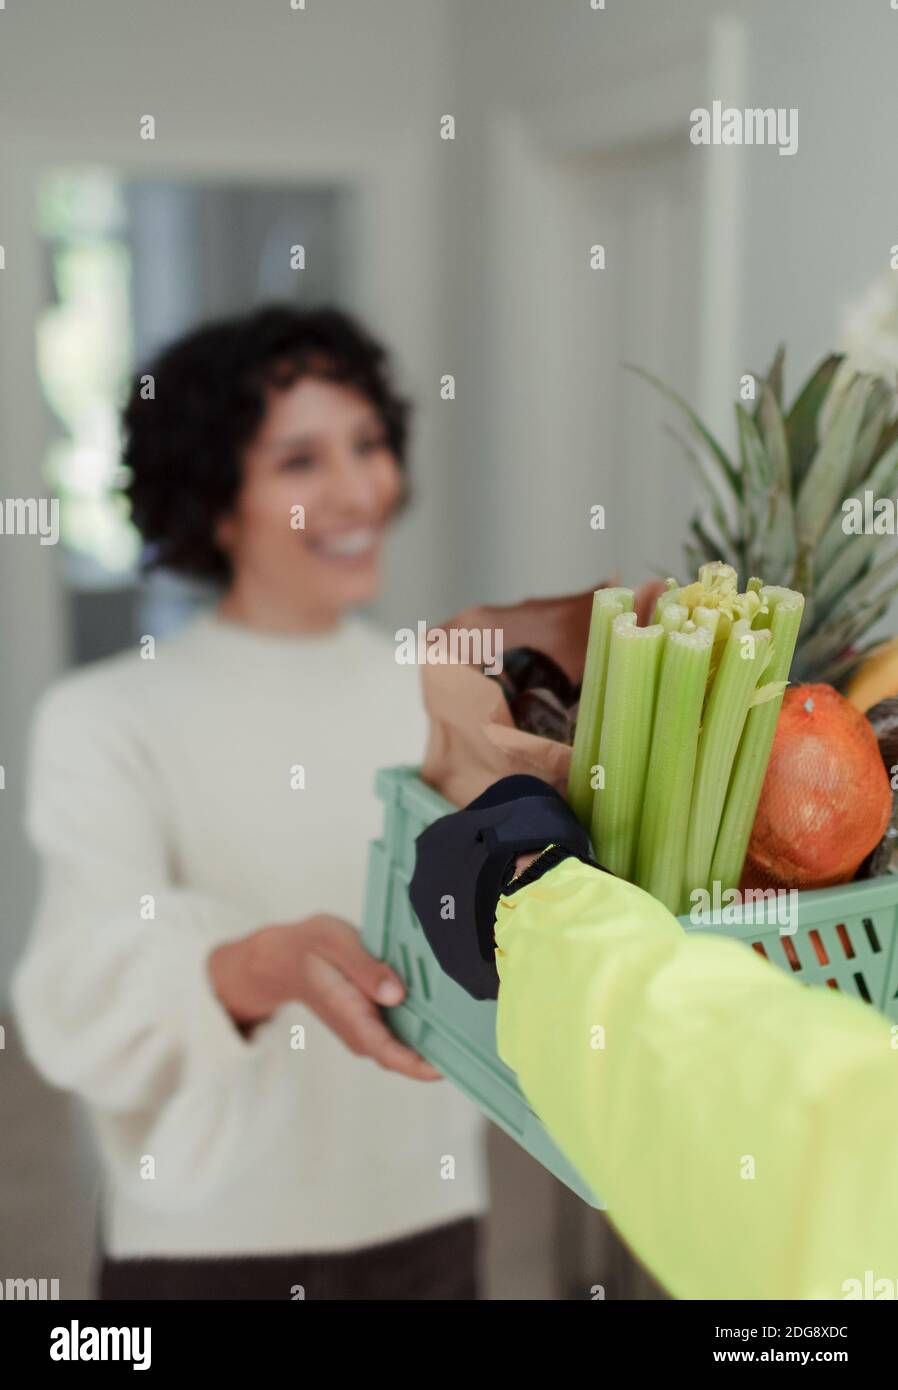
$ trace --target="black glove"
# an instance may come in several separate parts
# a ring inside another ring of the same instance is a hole
[[[562,796],[546,782],[528,775],[513,775],[500,780],[463,810],[438,819],[418,837],[416,862],[409,895],[431,948],[444,971],[477,999],[497,998],[499,983],[494,956],[494,925],[499,898],[511,882],[518,855],[558,845],[561,857],[572,855],[594,863],[589,837]]]

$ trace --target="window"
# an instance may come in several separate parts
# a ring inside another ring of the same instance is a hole
[[[51,296],[37,324],[37,370],[55,427],[47,455],[48,482],[60,500],[60,526],[72,583],[96,584],[105,579],[115,582],[133,571],[139,552],[138,536],[128,520],[126,503],[113,492],[120,468],[120,431],[118,415],[133,362],[131,291],[132,259],[128,244],[125,192],[121,181],[109,171],[63,171],[47,176],[38,189],[38,225],[46,250]]]

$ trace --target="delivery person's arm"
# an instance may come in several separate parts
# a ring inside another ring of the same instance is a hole
[[[844,1298],[847,1281],[894,1277],[898,1271],[898,1057],[889,1023],[873,1009],[829,990],[803,988],[745,946],[700,933],[685,933],[665,908],[639,889],[572,858],[500,901],[497,917],[498,1049],[549,1132],[607,1206],[620,1233],[665,1286],[679,1298]]]
[[[889,1023],[870,1007],[825,989],[805,989],[744,945],[699,933],[685,933],[668,911],[644,892],[573,857],[517,890],[504,892],[497,912],[498,1049],[553,1138],[604,1201],[617,1228],[658,1279],[677,1297],[758,1299],[844,1297],[866,1276],[894,1279],[898,1270],[898,1057]]]

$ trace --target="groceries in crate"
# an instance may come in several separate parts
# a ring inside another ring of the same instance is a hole
[[[855,371],[838,354],[825,358],[788,405],[783,394],[784,354],[780,348],[765,378],[755,374],[753,397],[736,402],[736,451],[728,454],[686,402],[649,377],[682,412],[687,456],[697,470],[704,503],[690,523],[686,554],[700,579],[682,590],[670,585],[646,613],[646,593],[617,588],[472,613],[505,631],[507,670],[493,682],[480,672],[427,669],[423,677],[432,730],[422,776],[459,806],[505,774],[529,771],[564,791],[592,836],[599,861],[682,912],[694,890],[750,886],[749,876],[794,887],[817,887],[889,869],[898,831],[870,745],[832,687],[841,687],[861,712],[898,693],[898,639],[870,648],[870,633],[898,594],[894,537],[857,523],[898,490],[898,401],[894,381]],[[784,725],[769,788],[761,790],[788,679],[814,682],[821,694],[811,718]],[[823,730],[818,785],[813,781],[813,742],[798,735]],[[743,869],[759,802],[764,813],[743,880]],[[795,775],[780,778],[781,760],[795,759]],[[584,634],[585,603],[593,603],[589,643]],[[739,592],[737,575],[763,575]]]
[[[572,742],[579,690],[558,663],[546,654],[529,647],[518,647],[504,654],[502,672],[494,678],[500,682],[517,729],[563,743]]]
[[[753,887],[825,887],[850,881],[886,832],[892,809],[892,792],[872,723],[838,692],[828,685],[803,685],[786,691],[743,873],[746,884]]]
[[[521,773],[538,776],[564,794],[567,785],[570,762],[576,698],[582,677],[595,588],[595,583],[588,590],[565,596],[527,600],[511,605],[479,605],[462,611],[442,626],[446,628],[488,633],[490,650],[502,653],[501,671],[491,676],[475,664],[427,664],[421,668],[423,694],[429,721],[428,741],[421,771],[422,779],[458,808],[466,805],[504,776]],[[648,622],[664,582],[653,582],[638,590],[636,607],[642,622]]]
[[[831,686],[796,687],[783,694],[802,616],[803,600],[797,592],[753,581],[740,593],[733,568],[720,563],[703,566],[698,581],[680,589],[671,581],[656,603],[653,625],[637,625],[631,589],[612,588],[596,590],[579,707],[576,686],[552,660],[526,647],[509,652],[501,682],[517,728],[567,743],[576,718],[568,795],[582,822],[591,829],[598,860],[613,872],[636,881],[676,911],[687,910],[693,890],[713,887],[824,887],[889,867],[898,818],[888,838],[893,796],[871,723]],[[898,700],[878,717],[898,771]]]
[[[687,911],[693,893],[719,883],[723,889],[737,888],[805,603],[800,593],[752,579],[742,592],[733,567],[720,562],[703,565],[695,582],[680,588],[672,580],[657,602],[652,625],[637,625],[632,590],[616,588],[596,592],[567,794],[581,822],[590,827],[598,862],[618,876],[632,879],[675,911]]]

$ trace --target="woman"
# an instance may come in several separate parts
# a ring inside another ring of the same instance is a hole
[[[152,642],[66,679],[43,700],[34,731],[29,827],[44,864],[44,889],[34,932],[13,987],[27,1051],[47,1079],[82,1096],[91,1106],[107,1174],[100,1295],[112,1298],[459,1298],[475,1296],[476,1218],[486,1204],[481,1127],[473,1109],[389,1032],[377,1006],[398,1003],[404,990],[395,973],[366,954],[355,931],[363,898],[366,846],[380,826],[372,785],[375,767],[419,757],[425,730],[415,669],[396,664],[393,643],[350,613],[378,592],[384,537],[405,493],[406,407],[393,391],[383,350],[343,314],[274,308],[196,331],[167,350],[136,383],[124,415],[132,513],[155,565],[220,583],[219,606],[174,641]]]

